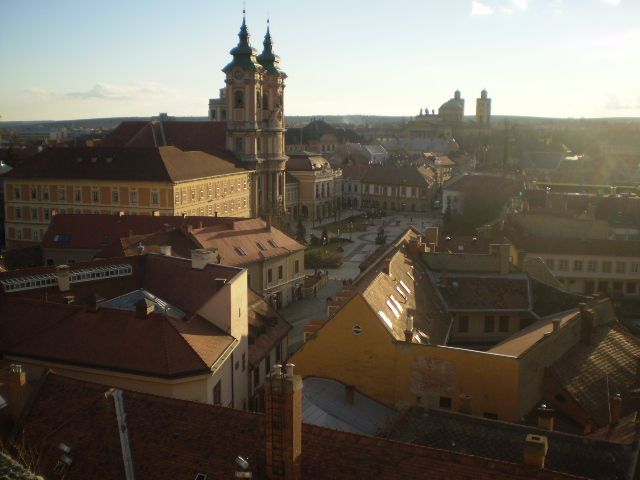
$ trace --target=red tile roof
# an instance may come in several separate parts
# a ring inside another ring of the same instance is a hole
[[[457,275],[453,276],[449,275],[445,285],[443,281],[444,274],[441,274],[438,289],[450,311],[479,310],[528,310],[531,306],[529,287],[529,282],[527,278],[517,278],[499,277],[486,275],[468,276]]]
[[[237,467],[233,461],[238,454],[248,458],[254,478],[265,478],[266,447],[264,415],[127,391],[123,391],[123,400],[133,467],[136,478],[173,479],[193,479],[200,472],[212,480],[233,478]],[[123,462],[114,402],[106,387],[48,374],[24,419],[21,429],[15,432],[13,445],[21,450],[38,451],[33,469],[51,475],[61,453],[58,446],[61,442],[71,446],[70,456],[74,460],[65,475],[68,480],[94,478],[97,471],[103,480],[124,478]],[[351,479],[374,478],[379,480],[417,478],[429,479],[464,478],[500,480],[549,479],[578,478],[572,476],[519,464],[494,460],[303,424],[302,429],[302,479]]]
[[[40,306],[50,319],[46,324],[35,326],[33,317],[29,319],[31,334],[27,337],[7,344],[2,353],[6,355],[44,360],[52,362],[169,378],[209,372],[212,365],[233,342],[233,338],[199,316],[194,316],[187,320],[175,320],[163,315],[152,313],[146,318],[138,318],[135,311],[100,308],[94,312],[82,306],[47,303]],[[29,301],[17,299],[3,299],[4,314],[1,323],[3,332],[14,338],[24,331],[22,324],[24,318],[19,316],[30,305]]]
[[[88,147],[54,148],[46,149],[34,156],[21,162],[3,178],[9,179],[42,178],[67,179],[71,180],[80,179],[175,182],[211,177],[217,175],[243,172],[245,170],[236,166],[231,159],[198,151],[184,151],[172,146],[162,147]]]

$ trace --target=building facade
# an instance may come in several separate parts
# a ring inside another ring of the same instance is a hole
[[[47,149],[11,171],[5,178],[5,226],[7,246],[14,247],[40,243],[53,216],[59,213],[91,213],[116,214],[122,212],[129,215],[183,215],[248,217],[252,215],[251,204],[251,172],[220,158],[201,152],[184,152],[174,147],[143,148],[145,149],[86,147],[82,148],[57,148]]]
[[[243,17],[238,44],[230,52],[234,59],[223,68],[226,86],[221,92],[220,98],[209,100],[209,120],[226,122],[226,148],[252,170],[256,170],[256,213],[261,215],[282,213],[285,209],[285,169],[286,161],[284,135],[284,93],[286,74],[279,68],[279,57],[273,53],[271,35],[268,27],[263,44],[264,48],[260,56],[250,45],[248,28]]]

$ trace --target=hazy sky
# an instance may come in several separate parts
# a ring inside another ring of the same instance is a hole
[[[459,88],[467,101],[465,113],[472,114],[481,89],[486,88],[493,100],[493,113],[561,117],[640,116],[640,0],[246,0],[247,18],[253,47],[261,51],[268,14],[276,53],[289,77],[286,92],[286,115],[352,114],[416,115],[421,107],[437,108]],[[63,119],[109,116],[151,116],[163,111],[173,115],[206,115],[209,97],[216,97],[224,79],[221,69],[230,60],[229,51],[236,43],[242,16],[242,0],[0,0],[0,113],[4,120]]]

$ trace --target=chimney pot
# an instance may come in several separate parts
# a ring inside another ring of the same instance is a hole
[[[548,440],[546,436],[532,434],[528,434],[525,439],[524,458],[524,463],[538,468],[543,469],[545,465],[545,461],[548,450]]]
[[[546,404],[541,404],[537,410],[538,414],[538,420],[537,424],[538,428],[547,430],[552,431],[554,430],[554,411],[552,408],[548,408]]]
[[[291,363],[288,363],[285,365],[286,369],[286,377],[293,377],[295,364]]]
[[[60,265],[56,267],[56,274],[59,290],[62,292],[66,292],[70,290],[70,267],[67,265]]]
[[[10,371],[9,390],[10,398],[10,411],[13,421],[17,421],[23,411],[27,396],[26,388],[27,388],[26,374],[23,370],[21,365],[17,364],[10,364]]]
[[[355,387],[352,385],[345,385],[345,399],[347,404],[352,405],[354,404],[355,400]]]

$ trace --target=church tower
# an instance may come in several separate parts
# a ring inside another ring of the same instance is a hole
[[[287,158],[284,154],[284,117],[283,106],[285,73],[280,70],[278,57],[273,52],[269,26],[265,38],[263,52],[258,56],[256,50],[251,47],[244,13],[239,35],[239,43],[229,52],[233,57],[232,61],[222,69],[226,76],[226,86],[221,93],[221,97],[210,101],[209,119],[226,121],[226,146],[235,156],[249,167],[256,170],[256,176],[252,186],[253,200],[252,210],[256,214],[264,216],[281,214],[284,210],[285,180],[285,167]]]
[[[481,97],[476,99],[476,122],[479,124],[487,125],[490,123],[491,113],[491,100],[488,96],[487,92],[484,88],[481,92]]]

